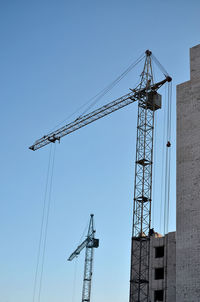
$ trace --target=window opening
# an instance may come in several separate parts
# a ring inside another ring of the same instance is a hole
[[[164,246],[158,246],[160,247],[155,247],[155,258],[159,258],[164,257]]]
[[[164,268],[163,267],[161,268],[156,268],[155,271],[155,280],[164,279]]]
[[[160,301],[164,301],[164,290],[156,290],[154,293],[154,302]]]

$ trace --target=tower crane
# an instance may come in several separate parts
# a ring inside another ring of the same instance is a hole
[[[47,145],[59,141],[62,137],[71,133],[132,103],[138,102],[137,134],[136,147],[135,175],[134,188],[133,217],[131,252],[130,285],[130,289],[129,302],[149,302],[149,268],[150,246],[150,239],[152,191],[152,176],[153,154],[154,115],[157,110],[161,108],[161,95],[157,92],[161,86],[167,82],[171,82],[172,78],[164,71],[164,79],[154,84],[152,65],[152,60],[160,67],[162,67],[151,51],[146,50],[145,55],[145,61],[139,85],[127,94],[89,113],[79,117],[72,122],[44,136],[38,140],[29,148],[34,151]]]
[[[90,214],[90,219],[88,231],[86,239],[82,242],[70,256],[67,261],[71,261],[76,257],[77,257],[84,248],[86,248],[85,253],[84,278],[83,279],[82,302],[90,302],[91,284],[92,280],[93,262],[93,249],[99,247],[99,239],[95,239],[95,234],[93,218],[94,214]]]

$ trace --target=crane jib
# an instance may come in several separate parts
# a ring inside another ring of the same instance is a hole
[[[144,89],[139,90],[134,88],[131,93],[125,95],[99,108],[87,114],[76,119],[72,122],[64,126],[49,134],[44,136],[40,139],[36,141],[33,145],[28,148],[34,151],[43,147],[48,144],[53,143],[60,140],[62,137],[67,135],[103,117],[108,115],[113,112],[118,110],[136,101],[151,91],[154,92],[160,88],[166,81],[171,81],[171,77],[166,77],[164,80],[153,85],[148,90]]]

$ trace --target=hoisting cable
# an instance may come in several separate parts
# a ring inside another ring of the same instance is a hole
[[[153,185],[152,183],[153,193],[152,200],[155,201],[155,192],[156,174],[156,170],[157,170],[155,165],[157,153],[156,155],[156,148],[153,148],[154,152],[153,153],[153,175]],[[154,118],[154,137],[153,142],[154,140],[154,146],[157,146],[157,141],[156,143],[157,135],[157,116],[155,113]],[[152,220],[152,227],[154,226],[155,210],[155,202],[153,202],[152,205],[152,216],[151,214]],[[153,64],[152,63],[152,72],[154,81],[155,81],[154,68]]]
[[[161,175],[162,173],[161,180],[161,187],[160,198],[161,202],[160,207],[160,220],[159,227],[160,225],[161,234],[163,231],[163,235],[165,233],[164,228],[164,208],[165,192],[164,188],[165,180],[165,170],[166,152],[166,145],[167,137],[166,132],[167,124],[166,126],[167,120],[167,105],[168,101],[167,94],[167,85],[165,85],[165,98],[164,105],[165,103],[164,113],[166,112],[166,114],[164,114],[164,124],[163,122],[162,136],[163,140],[162,141],[162,164]]]
[[[74,273],[73,283],[72,296],[72,302],[76,301],[75,300],[76,288],[77,272],[77,257],[75,260],[75,265],[74,263],[75,268]]]
[[[171,154],[171,111],[171,83],[168,83],[168,102],[167,121],[167,137],[166,148],[167,146],[166,153],[166,172],[165,191],[165,216],[164,227],[164,231],[165,235],[168,231],[169,217],[169,208],[170,190],[170,172]]]
[[[53,176],[54,166],[55,156],[56,144],[51,144],[50,149],[48,163],[46,182],[45,189],[43,205],[42,213],[42,217],[40,231],[38,248],[36,266],[34,280],[33,297],[32,302],[36,302],[36,293],[38,292],[37,296],[38,298],[37,300],[40,301],[41,292],[44,266],[45,255],[47,238],[48,227],[50,210],[51,200],[52,188]]]
[[[55,127],[50,130],[49,129],[49,133],[53,131],[54,129],[58,127],[65,122],[75,114],[85,107],[86,105],[90,104],[81,114],[78,118],[79,118],[82,116],[98,102],[113,88],[126,76],[129,72],[145,58],[145,56],[143,53],[139,58],[128,66],[128,68],[127,68],[112,82],[98,93],[87,101],[87,102],[82,105],[75,111],[63,120],[56,125]]]
[[[156,132],[157,128],[156,125],[157,125],[156,121],[157,119],[155,114],[154,130],[154,144],[156,147],[157,130]],[[153,166],[153,186],[151,187],[155,188],[156,176],[156,169],[155,164]],[[155,202],[153,202],[152,205],[152,226],[154,226],[155,210]],[[155,158],[156,160],[156,148],[154,148],[153,161],[154,163],[156,162]],[[153,193],[152,200],[155,201],[155,190],[153,190]]]
[[[166,126],[167,116],[167,85],[165,85],[165,89],[164,106],[164,120],[162,132],[163,132],[162,135],[163,140],[162,141],[162,164],[161,175],[162,173],[161,179],[161,183],[160,202],[160,222],[159,227],[160,225],[161,235],[163,232],[163,236],[165,235],[164,230],[164,213],[165,211],[164,202],[165,194],[164,196],[165,191],[163,189],[165,182],[165,170],[166,150],[166,136],[167,138],[166,132],[167,124]],[[164,244],[164,256],[162,260],[162,266],[164,269],[165,271],[165,252],[166,248],[165,241],[164,241],[163,246]],[[163,280],[162,283],[162,287],[165,288],[165,285]],[[166,237],[163,237],[163,240],[166,240],[164,238]],[[165,292],[164,295],[165,297]]]
[[[49,221],[49,217],[51,204],[52,191],[53,177],[54,168],[55,158],[56,144],[54,144],[54,147],[52,161],[51,174],[50,178],[49,191],[49,195],[47,207],[46,222],[44,232],[44,240],[42,256],[41,269],[40,279],[39,284],[38,301],[39,302],[40,302],[42,286],[43,277],[44,265],[46,248],[47,238]]]
[[[32,301],[35,302],[35,298],[36,292],[37,283],[39,268],[40,259],[41,251],[42,240],[43,236],[44,224],[46,209],[47,198],[47,194],[48,188],[50,167],[51,163],[52,149],[52,145],[51,143],[50,148],[48,163],[47,174],[45,190],[44,197],[43,205],[42,218],[40,230],[39,240],[37,257],[35,274],[34,279],[33,297]]]
[[[166,172],[165,193],[165,216],[164,220],[165,248],[165,298],[165,302],[167,301],[167,281],[168,257],[168,239],[169,221],[169,217],[170,197],[170,184],[171,186],[170,179],[171,158],[171,105],[172,87],[171,83],[168,83],[168,102],[167,123],[167,141],[166,148],[167,146],[166,155]]]

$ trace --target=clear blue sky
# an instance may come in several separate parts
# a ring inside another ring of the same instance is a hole
[[[158,0],[144,1],[98,1],[94,0],[76,1],[32,1],[13,0],[0,2],[0,33],[1,45],[0,49],[1,143],[1,183],[0,236],[1,240],[0,255],[0,302],[32,302],[33,284],[45,187],[49,148],[31,152],[27,147],[47,132],[117,77],[129,64],[140,56],[147,48],[151,49],[173,78],[172,164],[169,231],[175,230],[175,88],[176,84],[189,79],[189,48],[199,43],[200,17],[200,1],[162,1]],[[136,118],[137,105],[132,105],[65,138],[56,147],[56,151],[51,208],[47,242],[41,302],[77,302],[81,300],[83,265],[84,255],[80,255],[79,259],[73,263],[66,262],[67,257],[77,245],[89,218],[89,214],[93,212],[100,244],[99,249],[95,251],[94,275],[92,294],[92,302],[109,301],[121,302],[128,301],[129,281],[130,247],[135,152]],[[157,118],[156,147],[157,161],[155,165],[154,182],[154,209],[153,226],[160,231],[160,206],[162,146],[161,130],[165,113],[160,111]],[[128,88],[134,86],[138,79],[134,73],[122,81],[121,85],[100,102],[98,106],[128,92]],[[75,271],[77,276],[73,282]],[[76,294],[72,296],[74,287]]]

